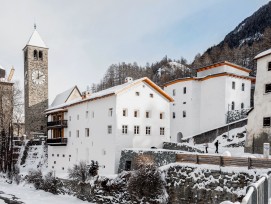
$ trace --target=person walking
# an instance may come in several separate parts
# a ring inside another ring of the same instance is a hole
[[[208,152],[208,143],[206,141],[205,146],[205,150],[207,154]]]
[[[216,150],[215,153],[219,153],[218,152],[219,141],[217,140],[215,143]]]

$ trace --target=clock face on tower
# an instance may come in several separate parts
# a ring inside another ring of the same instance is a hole
[[[35,84],[40,85],[44,83],[45,81],[45,76],[43,72],[39,70],[36,70],[32,72],[32,80]]]

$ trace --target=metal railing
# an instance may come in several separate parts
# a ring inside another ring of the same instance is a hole
[[[247,187],[247,191],[245,196],[242,200],[241,204],[271,204],[271,174],[267,175],[263,175],[257,182],[252,184]]]
[[[47,127],[50,128],[63,128],[61,127],[65,128],[68,127],[67,122],[68,124],[67,120],[56,120],[58,121],[53,121],[47,122]]]
[[[69,138],[50,138],[52,139],[47,139],[47,144],[53,146],[60,146],[67,145],[68,139]]]

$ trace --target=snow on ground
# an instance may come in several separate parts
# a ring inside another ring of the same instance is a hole
[[[4,194],[0,194],[0,196],[9,198],[13,196],[10,195],[14,195],[20,199],[17,200],[28,204],[50,204],[48,203],[55,204],[90,204],[89,202],[80,200],[72,196],[64,195],[54,195],[50,193],[46,192],[42,190],[37,190],[29,185],[19,184],[21,185],[11,184],[1,182],[0,187],[0,191],[4,191]],[[4,203],[6,203],[1,200],[0,199],[0,204]]]
[[[245,142],[246,135],[245,130],[246,132],[246,126],[238,128],[236,128],[229,131],[229,139],[232,141],[227,141],[228,138],[224,136],[228,136],[227,132],[223,134],[218,136],[212,143],[208,143],[208,154],[212,154],[224,156],[247,157],[254,157],[261,158],[264,156],[261,154],[254,154],[246,153],[244,152],[244,148],[243,146],[237,147],[226,147],[227,145],[236,144],[243,142]],[[188,142],[190,143],[181,143],[199,149],[205,152],[205,144],[196,144],[194,145],[193,141]],[[219,141],[219,145],[218,152],[220,153],[216,154],[215,151],[216,149],[214,143],[218,140]],[[239,138],[235,136],[239,133],[243,133],[245,137]]]

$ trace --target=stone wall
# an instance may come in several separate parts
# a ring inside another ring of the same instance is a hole
[[[157,149],[149,150],[151,149],[145,150],[140,150],[126,149],[121,152],[121,156],[120,160],[119,167],[118,171],[119,173],[125,170],[125,166],[127,161],[130,161],[131,163],[131,170],[132,170],[136,169],[136,165],[137,161],[136,161],[140,156],[140,159],[142,159],[141,156],[145,157],[145,159],[150,160],[152,160],[157,166],[161,166],[176,162],[176,153],[181,152],[179,151],[174,151]]]
[[[180,203],[185,204],[189,204],[193,203],[204,204],[206,203],[211,204],[217,204],[223,201],[228,200],[234,202],[241,201],[246,192],[246,189],[249,184],[254,182],[258,180],[260,176],[256,171],[251,170],[247,170],[244,168],[231,167],[236,170],[233,172],[235,170],[229,171],[226,167],[224,172],[222,168],[216,168],[212,169],[204,167],[193,165],[189,166],[176,164],[169,167],[164,170],[167,186],[167,192],[169,196],[169,203],[176,204]]]
[[[162,176],[165,180],[165,184],[168,197],[167,203],[174,204],[207,204],[217,204],[227,200],[233,202],[240,202],[245,194],[247,186],[257,181],[261,175],[268,172],[261,170],[247,170],[246,168],[238,167],[233,167],[229,168],[210,165],[205,165],[183,164],[178,163],[160,167]],[[89,183],[78,185],[77,181],[73,186],[71,181],[63,180],[64,187],[61,191],[65,194],[66,193],[74,195],[83,200],[96,203],[123,203],[132,204],[143,203],[140,201],[132,201],[127,189],[127,184],[132,173],[128,171],[124,171],[115,177],[96,176]],[[163,203],[165,202],[152,202],[156,204]]]
[[[195,143],[198,144],[202,144],[208,142],[208,143],[212,143],[216,138],[218,136],[224,133],[228,132],[228,127],[230,131],[231,130],[237,128],[243,127],[243,126],[247,125],[247,119],[243,119],[245,120],[240,120],[240,121],[229,124],[229,127],[226,125],[216,129],[196,135],[189,139],[191,139],[193,138]]]
[[[205,152],[196,148],[192,147],[179,143],[164,142],[163,145],[163,149],[174,150],[179,150],[183,151],[192,152],[204,153]]]

